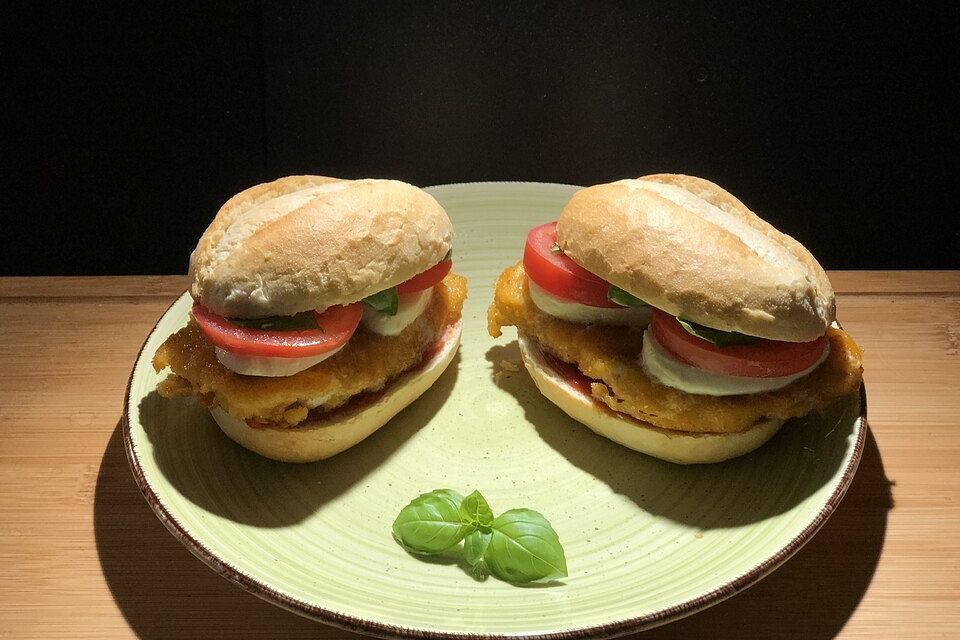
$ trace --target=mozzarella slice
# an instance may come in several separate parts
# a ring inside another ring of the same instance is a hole
[[[433,287],[421,291],[400,296],[397,314],[391,316],[377,311],[368,304],[364,304],[363,313],[361,324],[367,330],[380,335],[391,336],[398,335],[424,312],[432,299]]]
[[[589,324],[593,323],[641,327],[649,324],[652,309],[648,306],[636,307],[604,308],[585,305],[560,298],[546,291],[528,278],[528,287],[531,300],[535,306],[543,312],[555,317],[568,321],[583,324]]]
[[[675,359],[656,339],[649,329],[644,332],[641,362],[646,372],[662,384],[693,394],[720,396],[749,394],[780,389],[811,372],[824,361],[829,353],[829,343],[823,353],[816,363],[801,372],[788,376],[768,378],[759,378],[721,374],[707,371]]]
[[[245,356],[237,355],[216,346],[215,350],[217,359],[227,368],[239,374],[266,377],[280,377],[292,375],[309,368],[331,357],[340,351],[345,345],[319,355],[300,358]]]

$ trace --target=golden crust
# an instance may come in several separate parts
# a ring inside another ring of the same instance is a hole
[[[832,351],[822,365],[809,375],[780,390],[757,394],[718,397],[691,394],[659,384],[644,372],[638,357],[642,347],[642,332],[598,325],[582,325],[561,320],[543,313],[535,307],[529,298],[526,275],[521,263],[505,270],[497,282],[494,302],[488,313],[488,330],[496,338],[504,325],[516,326],[519,332],[536,340],[547,351],[564,361],[576,364],[584,374],[595,381],[591,390],[595,399],[614,410],[665,429],[705,433],[740,433],[765,419],[787,419],[804,415],[856,390],[859,386],[862,374],[862,350],[845,332],[832,328],[827,331]]]
[[[467,291],[465,277],[450,273],[436,287],[432,302],[424,314],[397,336],[381,336],[359,328],[345,348],[331,358],[292,376],[272,378],[239,375],[225,368],[216,358],[214,348],[193,320],[183,329],[168,338],[158,349],[153,359],[153,366],[158,372],[169,366],[174,373],[158,385],[158,392],[163,396],[196,395],[208,405],[217,405],[236,418],[253,423],[267,423],[274,427],[292,427],[307,419],[310,414],[316,415],[337,408],[359,393],[380,390],[391,380],[420,362],[428,348],[438,340],[446,327],[459,321]],[[312,399],[325,397],[325,401],[311,409]]]

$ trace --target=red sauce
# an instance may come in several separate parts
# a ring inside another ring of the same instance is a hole
[[[588,397],[592,398],[591,385],[593,380],[582,373],[575,364],[568,363],[546,352],[541,350],[541,353],[549,366],[559,373],[564,380],[571,386]]]

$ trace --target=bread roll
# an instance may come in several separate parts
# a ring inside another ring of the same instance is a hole
[[[804,342],[821,337],[835,317],[834,293],[825,272],[811,254],[797,241],[769,225],[722,188],[706,180],[690,176],[661,174],[589,187],[576,193],[562,212],[557,227],[558,245],[569,257],[592,273],[666,312],[717,329],[781,341]]]
[[[407,280],[440,262],[451,248],[454,231],[447,215],[433,197],[412,185],[392,180],[342,180],[318,176],[291,176],[247,189],[225,203],[200,240],[190,259],[190,274],[194,276],[191,294],[203,305],[218,315],[240,318],[292,315],[299,312],[354,302]]]

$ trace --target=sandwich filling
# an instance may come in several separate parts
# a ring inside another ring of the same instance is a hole
[[[615,287],[576,263],[561,250],[557,240],[557,222],[551,222],[534,228],[528,233],[522,262],[529,281],[529,293],[532,303],[542,312],[563,320],[579,323],[592,323],[627,326],[645,326],[650,320],[651,308],[642,301]]]
[[[762,377],[738,376],[714,372],[686,363],[674,355],[658,341],[653,331],[648,329],[644,332],[641,356],[640,360],[645,371],[654,379],[664,385],[690,393],[717,396],[749,394],[758,393],[780,389],[809,374],[825,360],[829,354],[829,342],[824,348],[815,363],[800,371],[789,375]]]
[[[699,433],[736,433],[745,431],[766,419],[786,419],[802,416],[825,406],[835,399],[856,391],[862,376],[861,350],[844,331],[830,327],[824,340],[829,346],[815,353],[814,363],[789,380],[776,380],[779,376],[761,376],[775,385],[785,384],[777,389],[752,389],[732,395],[709,395],[673,387],[650,374],[657,367],[644,367],[644,327],[628,327],[571,322],[542,311],[533,301],[528,277],[522,263],[506,269],[497,283],[494,302],[488,313],[488,327],[492,336],[499,337],[503,326],[512,325],[522,334],[535,340],[545,353],[577,367],[590,381],[590,394],[594,400],[614,410],[661,428]],[[717,386],[718,379],[710,381]]]
[[[398,296],[397,308],[394,314],[384,313],[369,305],[364,305],[363,314],[361,325],[367,330],[380,335],[391,336],[399,335],[404,329],[415,321],[427,308],[432,298],[433,287],[424,290]]]
[[[533,280],[529,280],[529,293],[532,303],[542,312],[566,321],[585,324],[592,323],[627,326],[646,326],[649,322],[651,313],[650,308],[646,305],[634,308],[624,307],[611,308],[590,306],[556,296],[536,284]]]
[[[466,279],[449,272],[428,294],[416,295],[417,300],[427,299],[421,312],[400,321],[406,325],[393,335],[386,335],[369,330],[362,322],[344,345],[317,364],[291,375],[280,377],[260,377],[241,374],[228,368],[217,356],[217,349],[194,318],[181,330],[168,338],[158,349],[152,362],[157,372],[169,367],[172,372],[157,388],[164,397],[196,395],[208,406],[216,406],[253,427],[289,428],[343,406],[358,394],[378,391],[399,375],[419,364],[450,326],[459,321],[466,296]]]

